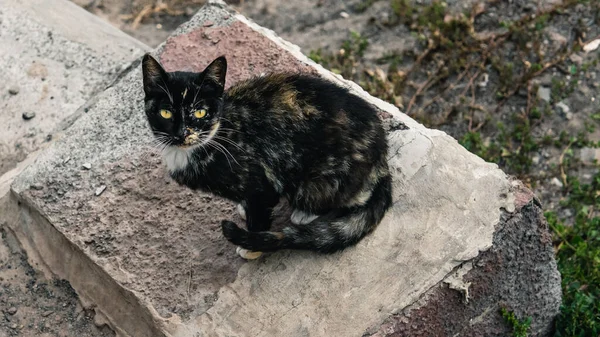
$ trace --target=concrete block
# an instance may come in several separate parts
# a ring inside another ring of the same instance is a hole
[[[1,0],[0,5],[0,79],[0,108],[2,119],[0,138],[0,177],[12,170],[10,174],[0,179],[0,196],[5,195],[10,181],[25,165],[20,165],[30,153],[44,147],[58,136],[58,132],[66,125],[60,125],[70,115],[74,120],[76,110],[95,94],[102,91],[136,58],[149,48],[116,28],[94,16],[67,0]]]
[[[33,259],[38,259],[52,274],[68,280],[86,304],[92,305],[121,336],[354,336],[451,335],[506,335],[509,330],[497,312],[502,305],[522,316],[533,315],[532,336],[547,335],[560,304],[560,277],[556,269],[548,228],[532,193],[505,175],[496,165],[484,162],[441,131],[427,129],[393,107],[308,60],[297,48],[225,7],[221,2],[211,2],[154,52],[168,70],[201,70],[215,57],[224,53],[230,61],[227,84],[268,71],[286,70],[317,73],[347,87],[379,107],[390,141],[389,163],[394,173],[394,205],[375,232],[356,246],[332,255],[287,251],[264,255],[261,259],[248,262],[241,260],[219,231],[221,218],[238,219],[233,204],[208,194],[189,191],[170,181],[161,160],[149,145],[152,138],[144,117],[140,67],[135,67],[91,102],[89,110],[14,181],[10,201],[2,212],[11,215],[8,225]]]

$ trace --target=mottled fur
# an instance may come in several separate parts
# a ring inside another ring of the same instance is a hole
[[[223,234],[234,244],[253,251],[273,251],[281,249],[302,249],[333,252],[355,244],[376,227],[391,204],[391,180],[386,160],[387,146],[385,134],[374,107],[345,89],[317,77],[298,74],[272,74],[242,81],[224,93],[226,62],[224,58],[218,58],[201,73],[165,72],[157,61],[146,54],[143,65],[146,112],[152,130],[165,147],[164,156],[173,179],[193,189],[201,189],[240,203],[245,211],[247,231],[228,220],[222,222]],[[283,196],[295,210],[289,225],[280,232],[270,232],[273,209]],[[191,115],[200,107],[208,110],[207,116],[199,120]],[[174,115],[169,121],[159,115],[160,109],[169,109]]]

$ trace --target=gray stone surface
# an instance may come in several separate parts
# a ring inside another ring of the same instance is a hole
[[[141,55],[148,47],[94,16],[67,0],[0,0],[0,45],[3,51],[0,55],[0,115],[2,119],[2,131],[0,135],[0,176],[13,169],[31,153],[43,147],[55,137],[61,121],[75,113],[77,109],[95,94],[105,89],[130,62]],[[0,196],[5,195],[7,178],[1,180]],[[26,120],[24,116],[33,114],[33,118]]]
[[[513,181],[511,190],[515,196],[515,212],[503,212],[501,223],[494,234],[492,247],[472,260],[464,263],[443,281],[423,294],[421,300],[389,318],[380,326],[369,333],[369,337],[399,336],[511,336],[513,327],[507,324],[501,316],[501,307],[512,312],[520,319],[531,317],[531,325],[528,332],[529,336],[552,336],[554,319],[561,298],[560,275],[556,269],[551,235],[538,200],[518,181]]]
[[[521,214],[523,193],[516,193],[507,176],[495,166],[471,154],[443,132],[427,129],[386,103],[369,96],[355,84],[344,81],[308,60],[299,49],[214,2],[185,24],[155,52],[168,70],[185,69],[200,70],[221,53],[231,60],[228,85],[248,76],[275,69],[316,72],[345,86],[377,105],[389,131],[391,168],[394,173],[394,205],[375,232],[353,248],[327,257],[307,252],[278,252],[249,263],[241,260],[220,233],[219,220],[225,218],[237,220],[233,204],[210,195],[188,191],[170,181],[158,156],[149,147],[151,137],[144,119],[140,67],[133,68],[120,81],[95,98],[88,111],[14,181],[10,200],[2,211],[11,215],[8,225],[31,256],[50,272],[68,280],[87,305],[93,305],[122,336],[355,336],[378,333],[381,323],[393,324],[393,316],[428,304],[424,295],[441,284],[451,284],[458,297],[468,293],[469,284],[488,285],[480,266],[455,274],[503,242],[495,239],[508,225],[505,214]],[[558,309],[560,294],[556,266],[551,256],[540,261],[539,266],[548,277],[530,280],[531,287],[519,291],[546,290],[549,304],[540,315],[540,326],[547,326]],[[520,256],[523,261],[510,264],[502,282],[510,282],[530,257]],[[528,243],[546,252],[552,243],[533,239]],[[528,238],[519,236],[507,249],[510,255]],[[496,319],[477,329],[485,333],[500,322]],[[467,320],[459,327],[462,332],[474,331]],[[478,309],[468,314],[472,319],[484,314]],[[99,196],[95,192],[100,186],[107,186]],[[430,321],[442,315],[431,314]],[[519,303],[520,295],[510,299]]]

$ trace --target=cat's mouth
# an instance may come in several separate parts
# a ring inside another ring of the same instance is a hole
[[[197,144],[201,141],[200,137],[198,133],[193,133],[191,134],[185,138],[183,144],[179,145],[180,148],[187,148],[193,146]]]
[[[218,130],[219,126],[220,126],[220,122],[216,122],[211,128],[208,135],[204,136],[200,133],[196,131],[190,130],[190,134],[185,138],[183,143],[177,146],[180,148],[183,149],[188,149],[195,146],[201,146],[210,142]]]

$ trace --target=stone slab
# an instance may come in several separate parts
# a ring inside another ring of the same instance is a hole
[[[10,178],[27,165],[19,165],[31,153],[47,145],[61,128],[60,122],[72,114],[95,94],[102,91],[136,58],[150,48],[70,2],[66,0],[0,0],[0,78],[0,114],[2,121],[0,136],[0,176],[16,168],[14,172],[0,179],[0,196],[5,195]],[[35,117],[29,120],[22,118],[24,113],[35,113]]]
[[[300,53],[298,48],[276,37],[274,33],[227,9],[223,3],[212,1],[154,52],[169,70],[200,70],[221,53],[230,59],[227,86],[248,76],[277,70],[314,72],[339,83],[378,106],[387,129],[390,143],[389,162],[394,174],[394,205],[375,232],[354,247],[333,255],[288,251],[269,254],[256,261],[242,261],[220,233],[219,221],[225,217],[239,221],[230,202],[179,187],[169,179],[158,155],[150,148],[151,136],[144,118],[140,67],[133,68],[91,103],[88,111],[15,180],[5,212],[12,215],[8,225],[34,260],[57,276],[68,280],[81,298],[106,318],[106,322],[122,336],[353,336],[377,333],[382,324],[394,324],[393,318],[411,308],[424,307],[423,296],[445,282],[460,284],[469,273],[454,274],[495,247],[494,236],[507,225],[502,216],[520,213],[520,198],[502,171],[465,150],[445,133],[423,127],[391,105],[368,95],[360,87],[324,70]],[[560,302],[559,280],[554,277],[549,284],[535,283],[531,286],[547,288],[554,304]],[[545,326],[559,308],[556,304],[542,314]],[[557,274],[552,257],[543,264],[544,273]],[[549,243],[534,242],[546,249]],[[461,323],[464,332],[469,326]]]
[[[528,331],[528,336],[551,336],[554,330],[554,319],[561,302],[560,275],[556,269],[551,235],[540,204],[531,191],[524,187],[521,182],[514,180],[511,184],[511,190],[515,197],[515,212],[503,212],[501,222],[494,234],[493,245],[489,250],[482,252],[474,259],[463,264],[441,282],[424,293],[419,301],[386,319],[384,323],[372,329],[365,335],[371,337],[412,336],[511,336],[513,328],[501,317],[501,307],[514,313],[520,319],[531,317],[531,325]]]

